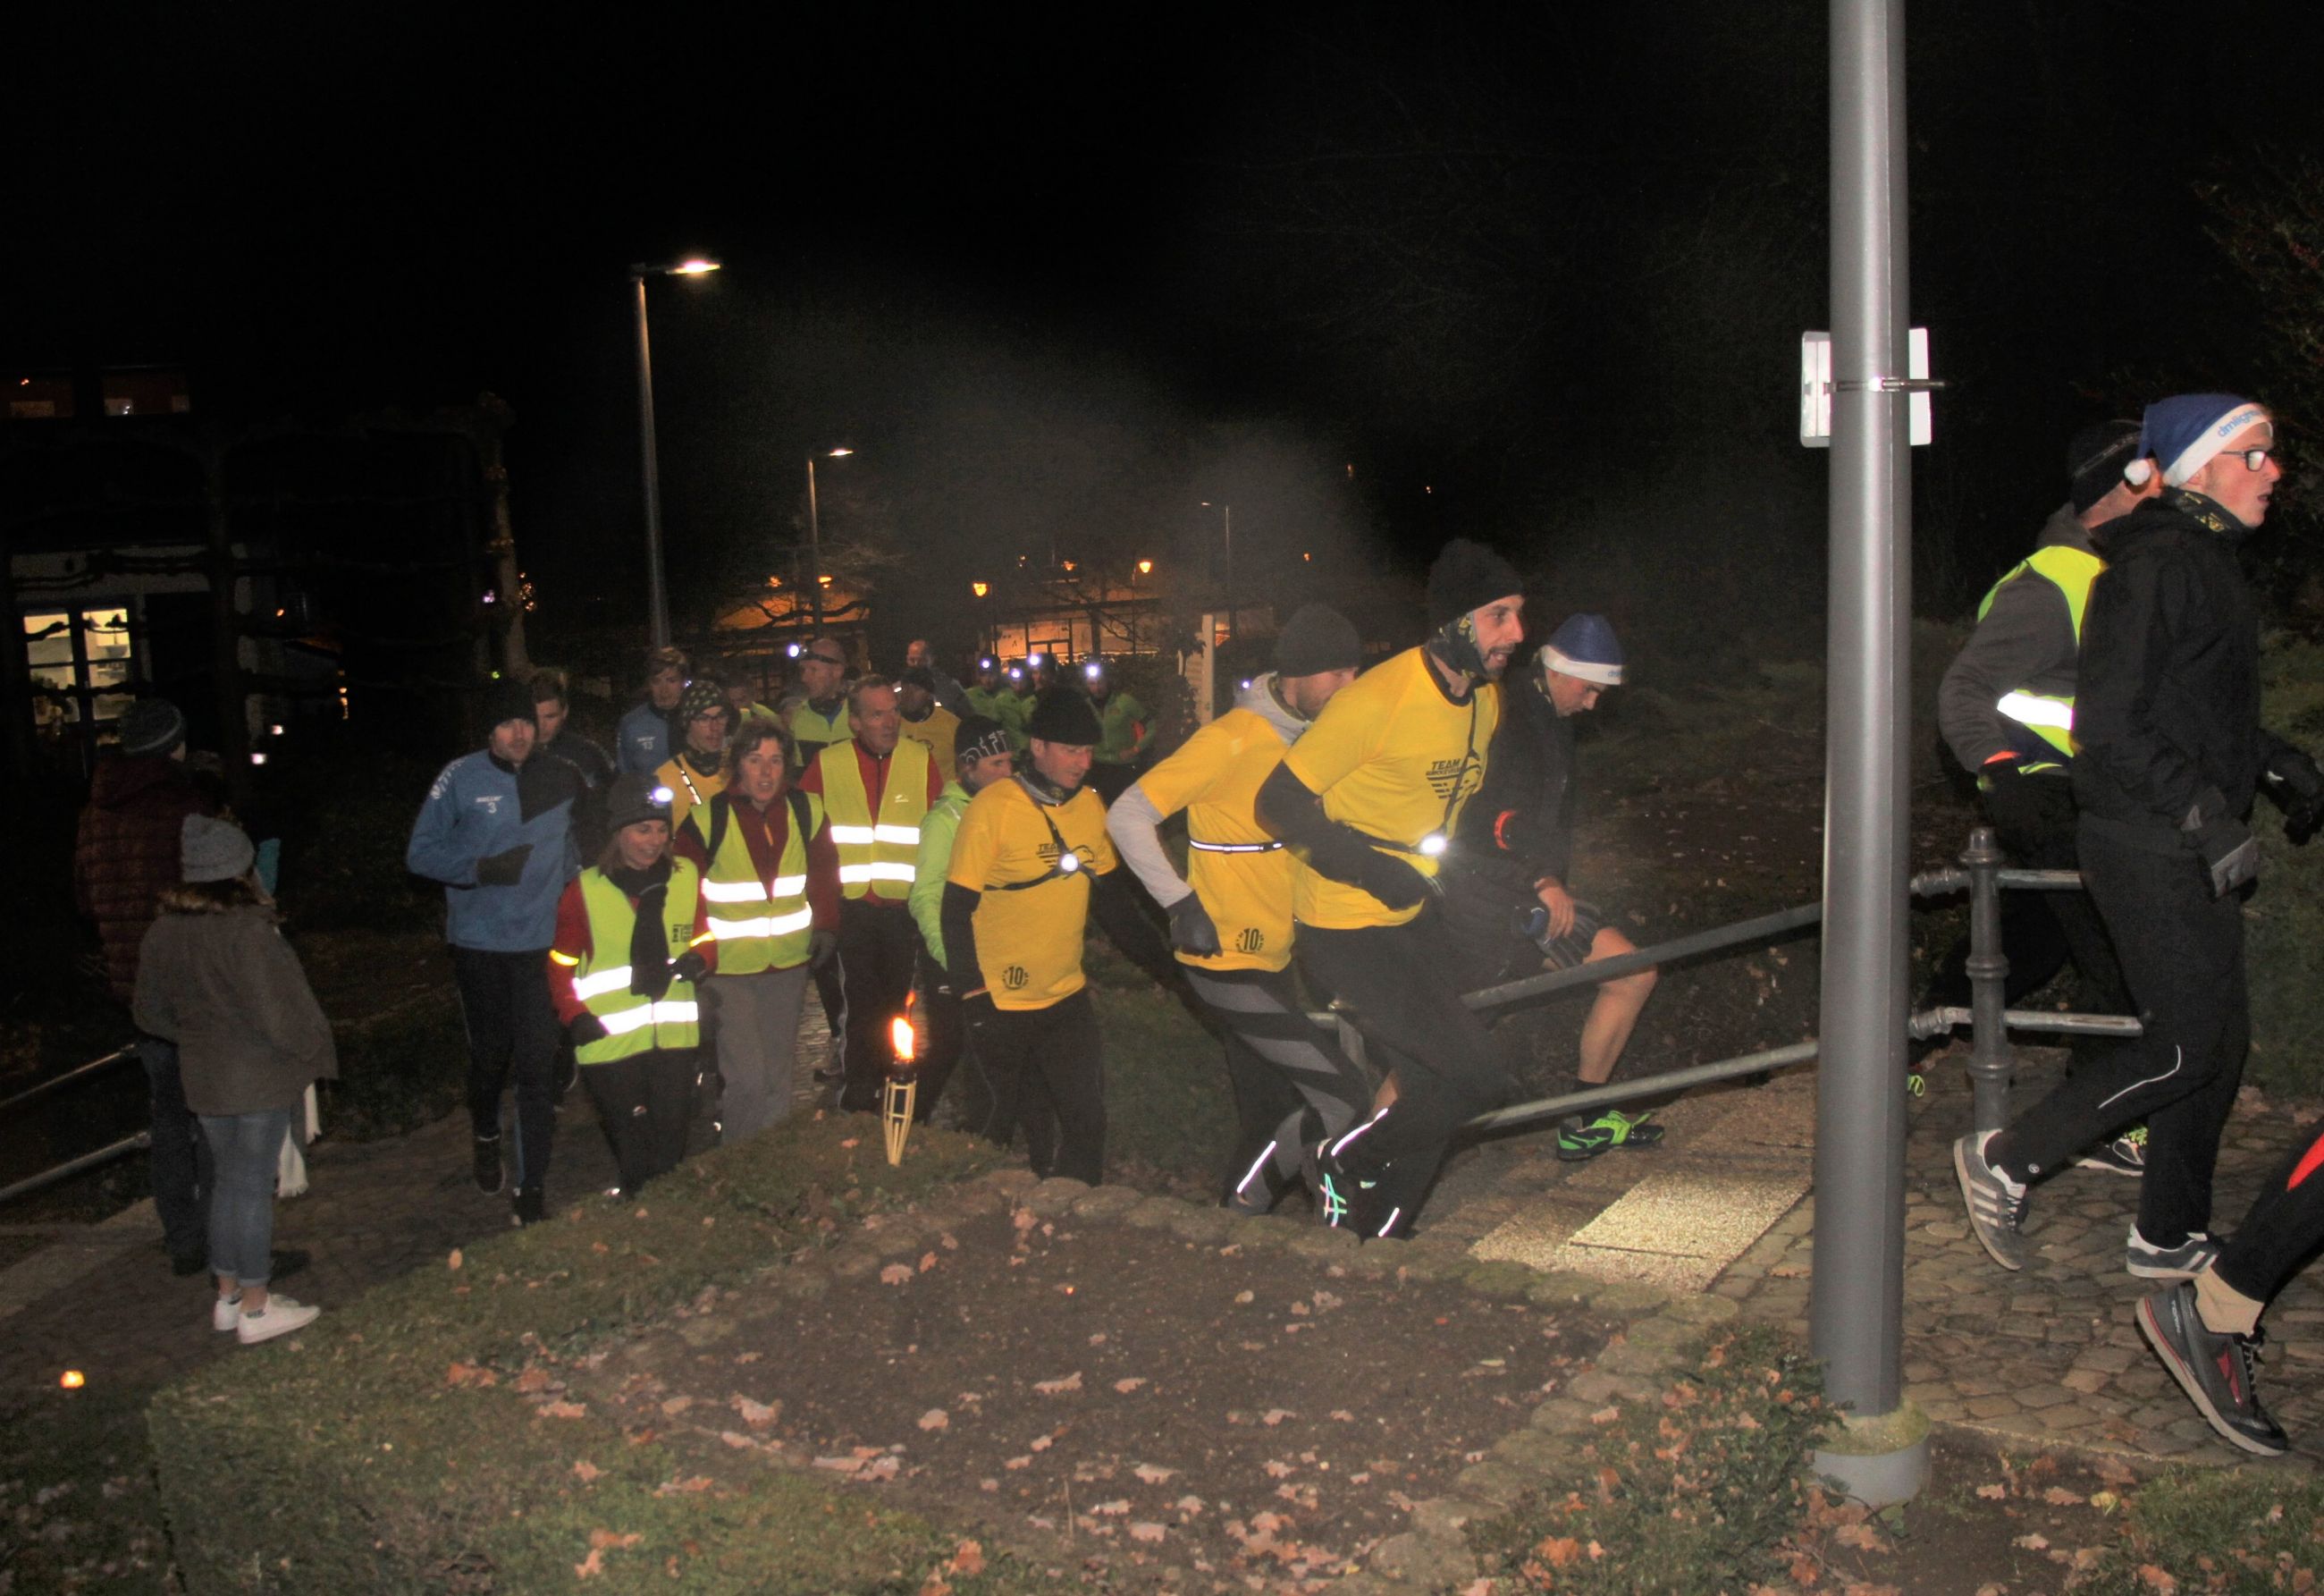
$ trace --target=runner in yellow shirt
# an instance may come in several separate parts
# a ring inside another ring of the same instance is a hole
[[[941,909],[941,928],[951,977],[995,1098],[989,1132],[1005,1146],[1021,1120],[1034,1171],[1099,1184],[1103,1176],[1106,1121],[1100,1038],[1081,963],[1085,924],[1093,911],[1117,946],[1139,961],[1159,939],[1143,921],[1120,874],[1099,798],[1084,785],[1101,730],[1085,697],[1072,689],[1043,692],[1028,719],[1028,769],[979,790],[963,815],[954,842]]]
[[[1396,1084],[1396,1101],[1368,1121],[1316,1149],[1316,1185],[1328,1221],[1375,1236],[1406,1235],[1460,1125],[1506,1101],[1510,1084],[1480,1021],[1459,1001],[1464,984],[1451,942],[1422,910],[1434,890],[1432,879],[1468,798],[1482,782],[1485,754],[1499,717],[1499,678],[1522,638],[1522,579],[1506,560],[1484,546],[1457,539],[1440,553],[1428,579],[1428,615],[1437,629],[1425,643],[1384,661],[1336,697],[1263,784],[1257,805],[1262,821],[1299,853],[1293,890],[1301,962],[1314,983],[1342,1003]]]
[[[1355,679],[1361,647],[1354,628],[1334,610],[1311,604],[1292,615],[1274,642],[1274,669],[1242,692],[1234,709],[1208,724],[1132,786],[1108,811],[1108,827],[1121,858],[1171,918],[1174,945],[1192,992],[1225,1036],[1225,1059],[1241,1127],[1226,1176],[1225,1206],[1243,1213],[1268,1213],[1300,1178],[1304,1149],[1345,1133],[1368,1112],[1373,1093],[1364,1073],[1337,1045],[1335,1034],[1314,1028],[1287,969],[1293,951],[1292,856],[1259,823],[1254,807],[1258,789],[1329,700]],[[1157,835],[1161,820],[1183,808],[1187,813],[1188,872],[1180,877]]]

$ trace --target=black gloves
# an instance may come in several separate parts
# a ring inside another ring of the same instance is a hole
[[[703,980],[707,973],[707,960],[699,949],[689,948],[672,962],[671,972],[676,979],[694,983]]]
[[[2258,849],[2249,829],[2227,810],[2227,800],[2217,788],[2206,788],[2179,828],[2190,836],[2203,861],[2213,896],[2221,897],[2255,878],[2258,872]]]
[[[1415,907],[1425,899],[1430,889],[1427,878],[1404,860],[1376,848],[1351,828],[1335,825],[1316,838],[1309,852],[1309,865],[1328,878],[1364,890],[1391,909],[1399,910]]]
[[[1982,768],[1986,781],[1984,805],[2005,844],[2022,859],[2028,846],[2040,839],[2050,826],[2044,800],[2048,791],[2036,783],[2066,780],[2061,777],[2030,777],[2024,774],[2015,758],[1994,761]]]
[[[837,950],[838,939],[835,932],[818,928],[810,933],[807,963],[811,970],[820,970],[827,964]]]
[[[2281,746],[2269,758],[2264,770],[2266,789],[2284,810],[2284,836],[2295,846],[2304,845],[2324,824],[2324,771],[2311,757],[2297,748]]]
[[[573,1019],[566,1027],[567,1034],[576,1047],[607,1038],[610,1033],[596,1014],[585,1011]]]
[[[1176,950],[1202,956],[1216,955],[1223,950],[1214,924],[1195,893],[1190,893],[1167,908],[1172,944]]]
[[[512,886],[518,883],[534,845],[522,844],[505,851],[479,859],[476,867],[477,884],[486,886]]]

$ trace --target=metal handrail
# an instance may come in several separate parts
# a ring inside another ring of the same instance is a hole
[[[134,1045],[120,1048],[0,1101],[0,1113],[36,1099],[57,1088],[138,1057],[139,1054]]]
[[[133,1135],[19,1181],[0,1189],[0,1204],[57,1183],[71,1176],[135,1151],[150,1148],[152,1141],[150,1131],[139,1131]]]

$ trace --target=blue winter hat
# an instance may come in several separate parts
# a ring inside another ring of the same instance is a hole
[[[1568,617],[1555,630],[1538,653],[1539,663],[1546,669],[1604,686],[1619,686],[1623,676],[1623,655],[1610,623],[1602,615],[1582,612]]]
[[[2174,396],[2151,404],[2144,413],[2139,455],[2162,462],[2165,484],[2181,486],[2239,433],[2272,419],[2265,406],[2232,394],[2214,392]]]

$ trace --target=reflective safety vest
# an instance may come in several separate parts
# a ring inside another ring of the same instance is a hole
[[[843,893],[847,899],[861,899],[877,888],[883,897],[899,901],[906,898],[915,877],[921,822],[927,814],[929,756],[924,744],[900,738],[890,756],[879,815],[873,816],[853,742],[831,746],[818,756],[822,793],[831,817],[831,834],[838,853]]]
[[[659,1001],[632,992],[631,953],[636,914],[630,898],[595,866],[583,872],[579,879],[591,944],[575,968],[575,992],[608,1031],[606,1037],[576,1046],[575,1057],[584,1066],[608,1062],[653,1050],[694,1048],[699,1040],[697,996],[692,983],[674,977]],[[694,936],[699,876],[692,863],[674,858],[665,899],[664,944],[671,959],[684,951]]]
[[[2062,544],[2040,549],[1997,581],[1980,604],[1976,616],[1981,623],[2003,586],[2029,572],[2046,579],[2058,589],[2067,606],[2073,640],[2078,650],[2090,586],[2105,566],[2096,555]],[[2069,760],[2076,751],[2072,735],[2073,694],[2040,694],[2021,686],[2005,694],[1995,705],[1998,713],[2025,728]],[[2059,769],[2060,761],[2043,760],[2020,764],[2025,773]]]
[[[710,932],[717,946],[717,973],[739,976],[799,965],[807,960],[814,918],[807,896],[807,842],[824,816],[815,795],[792,792],[785,796],[791,819],[777,873],[771,881],[761,879],[732,811],[733,798],[712,809],[711,868],[701,886]]]

